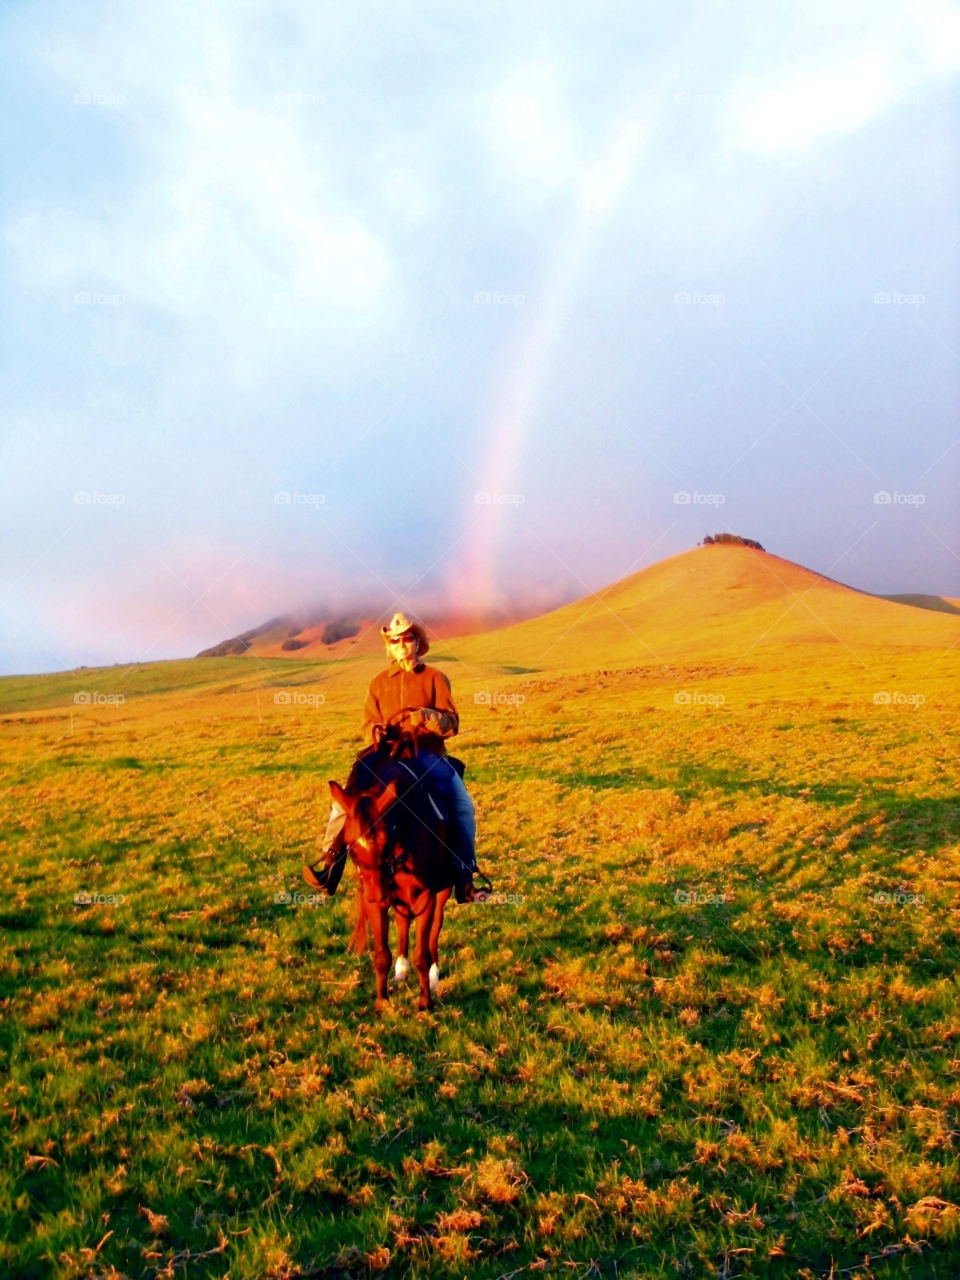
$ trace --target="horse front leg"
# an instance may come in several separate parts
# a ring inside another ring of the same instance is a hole
[[[410,919],[405,908],[401,908],[395,910],[394,914],[397,926],[398,946],[398,954],[396,964],[395,978],[399,982],[404,981],[409,973],[409,939]]]
[[[370,923],[374,946],[374,963],[376,982],[376,1000],[378,1009],[388,998],[388,976],[391,959],[388,934],[389,926],[389,907],[378,907],[371,905],[368,909],[368,918]]]
[[[420,984],[420,994],[418,1002],[418,1010],[429,1010],[433,1008],[433,1001],[430,980],[430,942],[433,918],[436,910],[436,895],[431,894],[427,908],[417,917],[417,925],[414,960]]]

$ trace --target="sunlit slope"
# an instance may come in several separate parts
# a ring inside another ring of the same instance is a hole
[[[960,642],[960,617],[896,603],[852,589],[774,554],[734,545],[717,545],[698,548],[664,560],[572,604],[532,620],[482,636],[467,637],[452,646],[466,661],[493,662],[499,658],[536,668],[602,668],[617,664],[736,657],[787,644],[822,644],[852,648],[943,649]]]

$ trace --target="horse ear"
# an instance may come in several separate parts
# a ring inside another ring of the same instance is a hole
[[[377,817],[382,817],[385,812],[394,804],[397,799],[397,780],[393,779],[386,786],[376,802]]]
[[[346,795],[343,789],[337,781],[330,780],[328,784],[333,800],[339,804],[342,809],[346,812],[348,808]]]

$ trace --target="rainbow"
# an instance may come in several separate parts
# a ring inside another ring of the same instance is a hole
[[[476,489],[470,494],[464,549],[446,586],[455,609],[495,607],[500,601],[500,574],[516,504],[506,500],[519,490],[525,444],[535,419],[545,382],[560,343],[573,289],[588,251],[622,194],[650,129],[634,115],[618,122],[598,162],[585,171],[578,184],[576,206],[569,231],[562,237],[543,279],[542,301],[501,382],[489,425],[480,435],[487,443]]]

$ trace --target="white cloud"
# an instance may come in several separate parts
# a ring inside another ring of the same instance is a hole
[[[582,214],[590,221],[600,220],[614,208],[634,171],[651,130],[651,120],[631,115],[619,121],[614,128],[607,144],[593,164],[586,168],[581,178],[580,193]]]
[[[744,150],[760,154],[796,149],[818,141],[826,135],[851,132],[867,123],[877,112],[888,104],[893,94],[893,81],[886,59],[876,50],[859,56],[855,61],[829,68],[798,72],[789,76],[766,77],[741,86],[738,97],[747,102],[736,111],[735,134],[739,146]]]
[[[534,62],[517,67],[491,91],[477,94],[482,131],[497,160],[515,175],[532,183],[551,189],[566,184],[577,174],[579,167],[575,137],[561,97],[556,68],[550,63]]]
[[[335,209],[328,189],[328,172],[308,151],[297,114],[286,107],[265,110],[242,106],[231,92],[208,86],[183,91],[178,95],[182,129],[178,137],[167,141],[172,173],[165,183],[171,208],[176,211],[174,229],[160,240],[158,282],[169,272],[179,275],[207,261],[217,274],[220,238],[228,230],[233,250],[246,260],[246,277],[337,309],[363,310],[377,307],[389,269],[387,250],[359,217],[348,209]]]
[[[128,301],[173,311],[181,318],[217,315],[219,322],[244,303],[271,303],[278,292],[348,315],[378,312],[392,271],[390,251],[334,183],[335,164],[329,153],[336,140],[321,99],[301,101],[298,95],[266,93],[235,68],[244,55],[242,22],[231,24],[211,12],[206,15],[192,54],[176,46],[157,49],[137,40],[134,29],[114,29],[89,60],[81,42],[51,62],[77,118],[77,146],[99,129],[110,129],[121,146],[134,142],[135,155],[120,198],[106,198],[94,213],[87,199],[37,201],[4,227],[5,238],[17,251],[23,279],[66,290],[119,281]],[[73,104],[73,92],[87,84],[117,84],[104,70],[124,65],[135,92],[122,85],[125,102],[111,112]]]
[[[898,3],[836,13],[815,5],[804,13],[804,28],[797,31],[788,58],[760,74],[745,76],[735,83],[729,96],[728,145],[733,149],[763,156],[804,149],[832,136],[853,133],[893,106],[920,104],[923,92],[941,77],[960,70],[960,12],[938,0],[906,7]]]
[[[399,161],[387,159],[382,165],[379,186],[380,196],[384,209],[394,223],[404,227],[418,227],[434,212],[435,201],[422,177]]]

